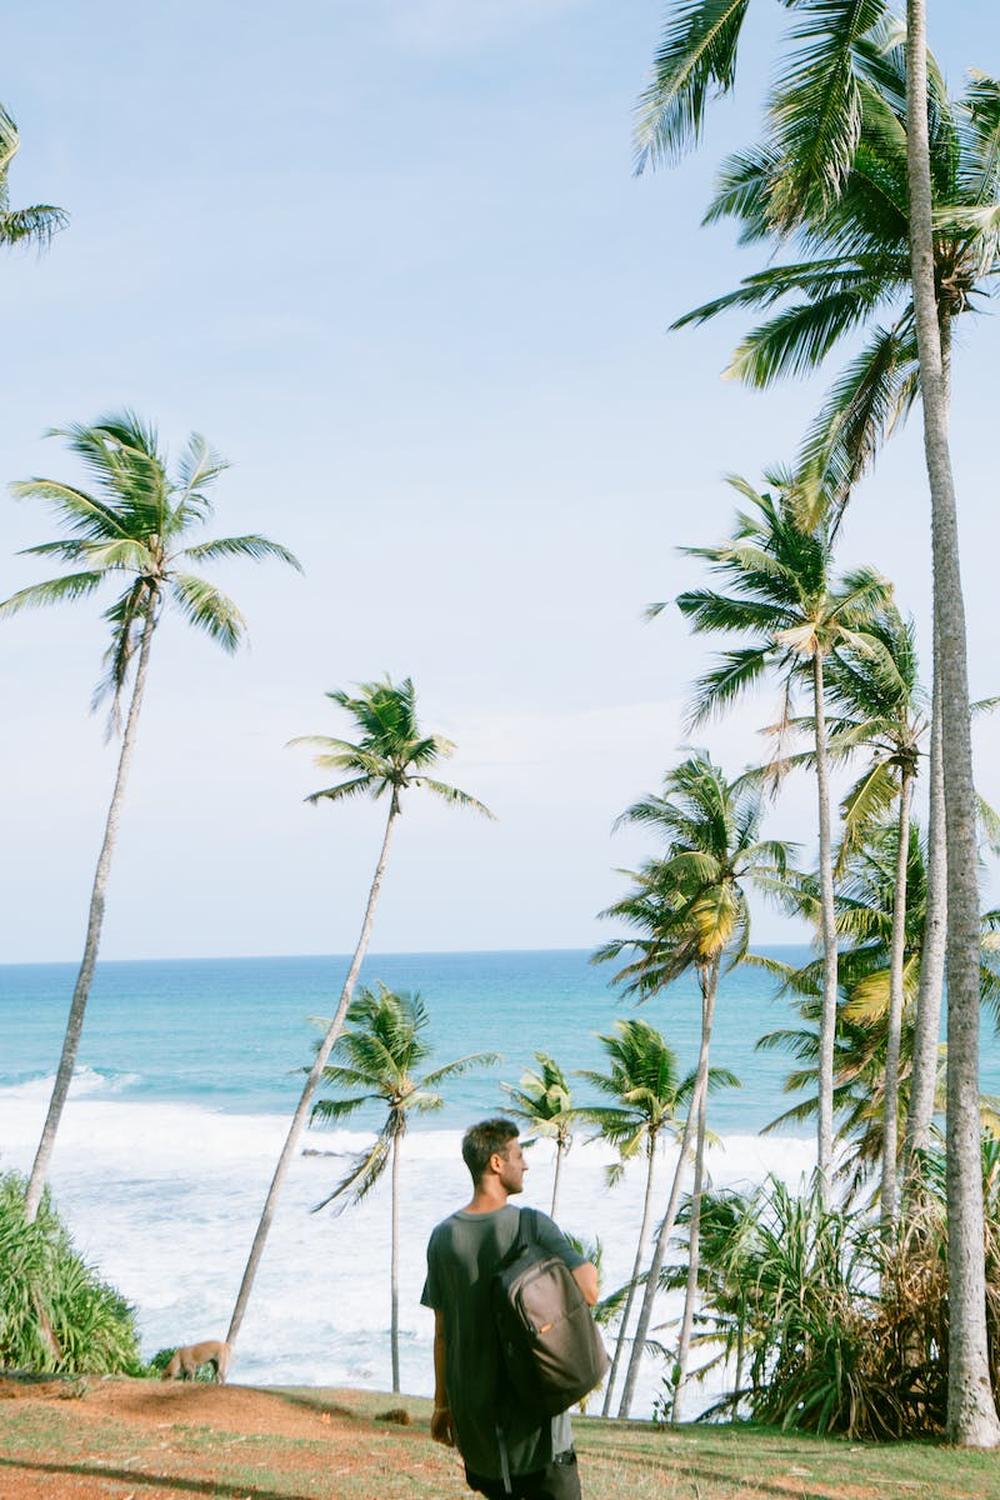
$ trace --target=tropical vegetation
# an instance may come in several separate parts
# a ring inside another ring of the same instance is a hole
[[[538,1034],[529,1039],[536,1066],[503,1087],[510,1114],[554,1145],[550,1208],[555,1216],[573,1135],[586,1126],[614,1152],[607,1186],[642,1175],[630,1273],[596,1310],[616,1339],[602,1410],[630,1416],[643,1359],[667,1361],[658,1414],[676,1424],[692,1377],[713,1373],[727,1388],[709,1415],[868,1440],[943,1434],[961,1446],[1000,1446],[1000,1108],[979,1090],[981,1011],[1000,1022],[1000,911],[981,909],[981,826],[1000,827],[974,793],[965,613],[949,423],[956,324],[994,288],[1000,268],[1000,82],[976,70],[955,98],[927,46],[926,0],[906,0],[906,25],[885,0],[782,0],[789,19],[767,97],[763,138],[724,161],[705,222],[732,221],[741,243],[768,257],[734,288],[675,318],[679,330],[740,310],[751,318],[725,373],[763,391],[848,353],[788,467],[767,472],[762,487],[733,476],[739,507],[723,540],[682,548],[709,573],[649,615],[676,607],[694,635],[721,638],[721,651],[696,677],[686,728],[696,730],[767,682],[780,696],[766,755],[730,774],[698,749],[665,766],[661,792],[640,796],[617,822],[657,841],[602,916],[618,930],[597,952],[622,1000],[668,1008],[682,979],[696,984],[699,1027],[696,1065],[683,1067],[671,1031],[631,1017],[598,1036],[606,1067],[567,1072]],[[195,434],[172,467],[154,428],[129,410],[58,430],[86,480],[27,479],[13,493],[51,507],[60,534],[25,551],[65,569],[0,601],[0,616],[114,591],[103,615],[109,640],[93,705],[109,704],[108,736],[122,740],[62,1050],[30,1178],[0,1177],[0,1364],[66,1374],[139,1370],[133,1310],[81,1260],[53,1208],[46,1180],[75,1068],[101,940],[111,867],[157,629],[168,608],[232,653],[246,638],[240,610],[201,570],[231,557],[299,565],[289,549],[258,534],[192,539],[212,513],[212,486],[227,465]],[[354,950],[288,1126],[233,1308],[227,1339],[236,1344],[274,1217],[306,1128],[379,1112],[378,1129],[317,1208],[358,1204],[389,1176],[391,1389],[400,1391],[400,1166],[412,1119],[442,1108],[450,1080],[499,1060],[483,1051],[435,1064],[428,1007],[420,995],[359,986],[398,820],[414,792],[491,817],[482,802],[437,776],[453,745],[420,725],[413,680],[385,677],[327,694],[352,728],[298,739],[333,778],[307,802],[381,801],[386,819]],[[712,1063],[717,1011],[738,989],[728,976],[748,963],[766,969],[793,1010],[792,1022],[763,1032],[758,1047],[789,1054],[785,1107],[765,1129],[816,1123],[816,1173],[798,1192],[775,1177],[752,1189],[716,1188],[708,1174],[709,1096],[738,1080]],[[839,561],[844,522],[883,449],[920,399],[931,518],[930,692],[921,679],[917,629],[880,571]],[[711,101],[732,91],[750,0],[673,0],[636,124],[637,169],[671,162],[700,141]],[[0,244],[45,246],[67,217],[51,205],[12,209],[8,179],[19,132],[0,106]],[[751,951],[751,900],[763,896],[810,926],[814,956],[794,965]],[[767,798],[779,801],[792,771],[815,780],[815,861],[762,828]],[[668,1345],[654,1319],[664,1293],[684,1299]],[[672,1170],[660,1202],[660,1163],[670,1150]],[[602,1261],[591,1226],[582,1253]]]
[[[779,314],[777,342],[758,369],[765,382],[782,367],[796,372],[820,362],[846,325],[854,328],[888,295],[884,264],[867,262],[851,199],[852,173],[868,180],[878,197],[894,197],[882,172],[888,160],[870,136],[896,141],[895,162],[905,161],[905,234],[898,246],[895,288],[908,283],[913,312],[911,328],[895,330],[907,342],[921,397],[931,518],[935,676],[938,692],[947,858],[949,1242],[951,1305],[949,1428],[955,1441],[981,1447],[1000,1444],[1000,1419],[989,1390],[982,1190],[978,1159],[979,1085],[978,893],[976,875],[976,806],[973,780],[966,628],[949,423],[949,285],[940,273],[936,248],[942,236],[967,241],[983,228],[978,265],[995,261],[997,86],[988,79],[958,130],[985,149],[968,185],[971,202],[941,202],[932,139],[940,131],[942,90],[927,51],[927,0],[907,0],[905,33],[894,30],[895,16],[884,0],[787,0],[792,19],[768,101],[768,134],[764,148],[740,159],[728,185],[732,200],[758,216],[758,229],[745,237],[780,240],[797,231],[824,244],[842,228],[844,247],[861,252],[859,265],[849,270],[830,264],[826,315],[807,305]],[[700,138],[709,101],[735,87],[738,49],[750,0],[678,0],[670,9],[652,80],[641,101],[637,133],[638,166],[673,159]],[[912,398],[897,373],[895,398],[872,420],[861,419],[863,458],[871,457],[873,438]],[[802,487],[823,511],[841,500],[825,482]],[[945,117],[944,129],[957,159],[956,134]],[[797,267],[785,287],[798,289]],[[843,421],[833,423],[834,450]],[[844,417],[852,402],[842,388]],[[885,106],[887,85],[896,109]],[[887,382],[874,381],[884,397]]]
[[[618,1159],[607,1169],[609,1187],[622,1181],[628,1163],[645,1157],[645,1183],[633,1265],[620,1308],[608,1299],[608,1315],[618,1317],[617,1337],[605,1385],[602,1415],[610,1416],[617,1373],[628,1345],[632,1311],[642,1280],[652,1224],[655,1174],[660,1147],[666,1135],[679,1142],[697,1082],[696,1072],[680,1077],[676,1054],[658,1030],[641,1018],[618,1021],[612,1034],[599,1036],[610,1065],[608,1073],[581,1069],[579,1075],[608,1102],[578,1108],[578,1120],[597,1126],[599,1138],[615,1147]],[[723,1086],[738,1086],[738,1080],[726,1069],[709,1068],[707,1082],[708,1092]]]
[[[313,1098],[344,1024],[369,943],[392,840],[406,795],[420,789],[452,807],[467,808],[491,819],[490,809],[468,793],[429,774],[454,751],[454,745],[441,735],[425,733],[418,721],[415,689],[411,678],[395,684],[387,675],[384,679],[360,684],[354,693],[339,689],[326,694],[352,721],[358,737],[355,741],[324,735],[299,736],[292,744],[307,744],[318,752],[313,759],[318,768],[341,774],[342,779],[310,794],[306,801],[315,806],[327,802],[337,804],[359,797],[389,802],[382,840],[363,915],[359,936],[339,998],[302,1089],[266,1197],[231,1316],[226,1341],[235,1345],[276,1208],[310,1112]]]
[[[533,1137],[549,1138],[554,1144],[552,1193],[549,1212],[552,1217],[556,1216],[563,1160],[573,1141],[572,1125],[577,1116],[570,1087],[564,1072],[557,1062],[546,1052],[535,1052],[535,1059],[539,1070],[526,1069],[518,1087],[504,1082],[501,1086],[510,1098],[505,1110],[509,1116],[526,1124]]]
[[[358,1154],[351,1167],[315,1211],[341,1200],[358,1203],[364,1200],[388,1168],[390,1172],[391,1256],[390,1283],[392,1392],[400,1392],[399,1329],[399,1222],[401,1149],[411,1115],[439,1111],[444,1105],[441,1085],[476,1068],[492,1066],[501,1060],[496,1053],[472,1053],[414,1077],[414,1071],[430,1058],[431,1048],[426,1033],[431,1019],[420,994],[399,994],[380,983],[376,991],[363,986],[347,1011],[347,1025],[333,1049],[337,1062],[325,1064],[322,1083],[339,1091],[338,1096],[319,1099],[312,1108],[312,1123],[337,1124],[373,1104],[384,1109],[384,1120],[371,1145]]]
[[[818,804],[820,914],[824,961],[824,998],[821,1029],[818,1165],[821,1194],[828,1195],[832,1166],[833,1055],[837,990],[837,941],[835,928],[825,673],[830,655],[851,646],[867,652],[866,628],[890,592],[886,580],[871,569],[860,569],[839,580],[833,576],[833,539],[827,514],[811,525],[803,525],[792,477],[774,475],[777,496],[757,493],[746,481],[735,477],[730,483],[749,501],[750,510],[738,512],[732,538],[720,546],[684,549],[690,554],[708,560],[712,574],[723,578],[731,591],[727,595],[711,589],[687,590],[676,601],[695,632],[735,634],[751,643],[723,653],[697,684],[691,718],[695,726],[730,704],[769,672],[779,679],[783,699],[778,728],[779,736],[792,717],[796,688],[804,683],[812,698],[813,748]]]
[[[20,136],[14,120],[0,103],[0,245],[10,247],[22,244],[45,248],[55,233],[66,225],[67,214],[61,209],[49,204],[37,204],[22,208],[12,208],[10,202],[9,174],[12,162],[20,147]]]
[[[90,479],[89,490],[68,481],[34,477],[11,486],[16,497],[42,502],[52,511],[64,535],[24,549],[25,555],[66,563],[72,570],[21,589],[0,603],[0,620],[27,609],[83,600],[111,585],[115,596],[102,614],[109,630],[103,670],[91,706],[110,701],[108,736],[122,732],[118,764],[91,892],[84,948],[72,996],[63,1047],[27,1189],[25,1210],[29,1223],[37,1212],[76,1062],[102,934],[111,864],[136,741],[154,637],[167,606],[230,654],[245,640],[246,625],[236,603],[200,572],[205,565],[232,558],[259,560],[274,558],[300,568],[289,549],[256,533],[196,541],[191,538],[213,515],[212,485],[228,465],[198,433],[190,437],[171,475],[155,429],[130,410],[100,418],[96,423],[55,430],[51,435],[64,439]]]
[[[134,1309],[89,1265],[74,1244],[47,1191],[43,1193],[35,1218],[29,1222],[24,1211],[26,1181],[14,1171],[0,1176],[0,1368],[66,1375],[141,1374],[142,1368]]]
[[[624,1381],[619,1417],[628,1417],[649,1331],[660,1272],[675,1221],[686,1155],[693,1136],[695,1142],[689,1278],[678,1353],[677,1404],[685,1378],[696,1300],[698,1217],[704,1174],[711,1042],[721,975],[734,969],[747,955],[750,933],[749,890],[755,886],[766,889],[785,876],[789,850],[785,842],[760,839],[761,798],[746,781],[729,781],[707,755],[697,752],[666,775],[662,794],[645,796],[626,810],[619,822],[652,828],[667,844],[663,855],[649,860],[634,874],[633,888],[602,915],[625,923],[632,935],[608,941],[594,956],[601,961],[626,959],[614,976],[626,994],[647,1001],[687,972],[696,974],[701,998],[701,1026],[698,1065],[668,1202],[658,1229]]]

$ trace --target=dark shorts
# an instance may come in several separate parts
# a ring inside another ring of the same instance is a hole
[[[503,1480],[479,1476],[466,1468],[466,1478],[469,1488],[482,1494],[489,1500],[582,1500],[576,1454],[571,1452],[560,1456],[544,1469],[533,1473],[511,1476],[512,1494],[505,1490]]]

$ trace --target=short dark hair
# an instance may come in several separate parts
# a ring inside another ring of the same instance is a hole
[[[519,1128],[510,1120],[500,1116],[476,1123],[466,1131],[462,1143],[462,1156],[475,1184],[480,1182],[487,1168],[491,1156],[498,1153],[504,1155],[509,1142],[519,1136]]]

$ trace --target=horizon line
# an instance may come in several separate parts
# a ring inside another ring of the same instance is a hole
[[[98,958],[96,967],[126,964],[276,962],[297,960],[350,961],[352,955],[349,950],[342,953],[320,952],[191,955]],[[588,946],[557,946],[553,947],[528,947],[453,949],[400,949],[374,950],[365,955],[364,964],[370,960],[388,958],[429,958],[534,954],[589,954],[596,950]],[[8,960],[0,962],[0,970],[33,967],[78,967],[80,959],[74,958]],[[765,950],[812,947],[810,942],[762,942],[759,947]]]

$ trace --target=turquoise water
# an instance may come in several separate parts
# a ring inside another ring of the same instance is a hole
[[[50,1178],[58,1204],[84,1253],[136,1307],[145,1351],[223,1335],[261,1207],[317,1032],[307,1017],[330,1015],[348,960],[318,957],[102,963],[86,1020],[78,1072],[61,1124]],[[636,1010],[609,990],[607,970],[591,966],[585,951],[373,955],[364,979],[421,991],[429,1009],[436,1062],[484,1049],[504,1053],[502,1066],[450,1084],[444,1111],[417,1119],[403,1145],[401,1215],[405,1248],[400,1270],[403,1389],[426,1393],[431,1390],[433,1321],[420,1302],[426,1241],[435,1222],[467,1200],[469,1183],[460,1155],[461,1129],[471,1120],[504,1108],[501,1080],[517,1082],[536,1048],[550,1051],[567,1071],[603,1066],[596,1034]],[[380,1120],[375,1112],[350,1119],[347,1128],[311,1131],[293,1165],[272,1230],[240,1342],[236,1378],[253,1383],[388,1386],[388,1197],[385,1183],[341,1216],[315,1212]],[[761,1033],[796,1021],[765,972],[746,967],[723,980],[712,1055],[742,1078],[742,1087],[713,1096],[708,1173],[715,1186],[744,1188],[774,1173],[796,1191],[806,1180],[816,1157],[809,1123],[765,1138],[755,1132],[792,1102],[782,1089],[788,1058],[753,1050]],[[0,1168],[29,1168],[45,1112],[74,977],[73,965],[0,966]],[[629,1273],[643,1200],[643,1163],[633,1164],[613,1189],[606,1182],[611,1150],[581,1131],[563,1169],[557,1218],[568,1231],[601,1243],[607,1287],[619,1285]],[[684,1071],[695,1065],[699,1000],[691,979],[640,1009],[673,1043]],[[550,1143],[541,1140],[530,1152],[524,1201],[547,1211],[554,1182]],[[659,1360],[649,1357],[640,1376],[637,1411],[649,1413],[663,1375]],[[984,1027],[984,1087],[1000,1092],[1000,1049],[991,1026]],[[677,1144],[664,1139],[658,1158],[658,1199],[662,1205],[676,1158]],[[657,1310],[657,1321],[678,1316],[680,1299],[670,1292]],[[770,950],[795,962],[805,949]]]
[[[79,1065],[113,1082],[121,1099],[198,1103],[210,1109],[242,1113],[287,1112],[295,1098],[318,1031],[307,1018],[330,1015],[347,965],[347,958],[275,958],[117,962],[100,964],[89,1005]],[[616,1018],[639,1013],[663,1031],[677,1051],[683,1070],[695,1066],[698,1037],[698,997],[693,977],[640,1008],[618,999],[609,986],[609,969],[590,964],[584,950],[372,956],[364,968],[363,981],[421,992],[429,1009],[435,1060],[444,1061],[475,1051],[502,1052],[502,1066],[451,1083],[444,1111],[421,1122],[427,1127],[452,1126],[503,1104],[500,1079],[516,1082],[538,1048],[548,1051],[567,1069],[602,1067],[603,1055],[594,1033],[609,1030]],[[717,1130],[754,1133],[779,1111],[787,1060],[780,1054],[754,1052],[760,1034],[791,1021],[791,1006],[774,996],[774,983],[766,973],[746,967],[723,980],[714,1045],[715,1061],[737,1073],[743,1087],[718,1095],[713,1111]],[[50,1075],[58,1056],[75,969],[71,964],[0,966],[0,1088]],[[775,956],[801,960],[807,949],[771,949]]]

